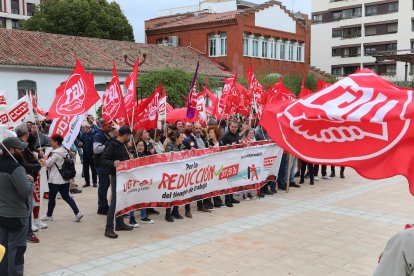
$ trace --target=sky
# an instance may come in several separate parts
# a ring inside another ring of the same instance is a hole
[[[180,7],[198,5],[199,0],[144,0],[146,1],[138,0],[115,0],[119,5],[133,27],[134,35],[136,42],[145,42],[144,21],[150,19],[157,17],[159,10]],[[282,3],[290,10],[299,11],[309,14],[311,13],[311,0],[281,0]],[[248,1],[260,4],[267,2],[264,0],[250,0]]]

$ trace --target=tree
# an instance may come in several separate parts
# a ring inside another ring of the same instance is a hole
[[[90,37],[117,40],[134,41],[133,30],[127,19],[121,10],[119,5],[114,1],[109,3],[105,0],[48,0],[41,3],[36,9],[34,16],[27,20],[20,21],[22,28],[26,30],[68,35]]]

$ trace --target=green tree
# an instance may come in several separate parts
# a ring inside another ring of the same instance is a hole
[[[92,37],[106,39],[130,41],[134,41],[133,30],[127,19],[121,10],[119,5],[114,1],[109,3],[105,0],[43,0],[41,5],[36,7],[36,11],[33,17],[27,20],[20,21],[22,28],[26,30],[69,35],[77,36]]]
[[[188,73],[184,71],[176,69],[166,69],[159,71],[155,71],[145,74],[139,76],[138,82],[138,86],[142,87],[143,91],[143,98],[147,97],[152,94],[156,87],[158,87],[162,82],[162,85],[166,90],[168,101],[174,108],[185,107],[185,101],[183,97],[187,97],[194,74],[192,73]],[[197,89],[198,93],[202,90],[202,86],[207,84],[208,88],[212,91],[221,86],[220,80],[213,77],[207,77],[201,74],[198,74],[197,81]]]

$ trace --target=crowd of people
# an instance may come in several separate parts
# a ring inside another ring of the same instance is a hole
[[[130,231],[139,226],[139,222],[153,224],[154,220],[148,216],[161,214],[153,208],[141,209],[138,222],[133,211],[126,216],[115,217],[116,191],[116,166],[118,162],[140,157],[174,151],[192,150],[223,146],[269,139],[264,130],[258,126],[235,119],[217,122],[213,118],[205,125],[180,121],[166,125],[164,129],[138,130],[134,134],[128,126],[117,127],[101,120],[95,121],[93,116],[88,115],[76,140],[69,150],[62,146],[63,138],[59,133],[48,137],[49,126],[47,122],[27,122],[15,128],[16,138],[6,138],[2,143],[2,156],[0,160],[0,182],[2,186],[0,196],[0,243],[8,248],[7,257],[0,264],[0,275],[7,275],[7,271],[20,276],[23,265],[23,256],[27,242],[39,243],[35,233],[40,228],[47,228],[47,223],[52,222],[58,194],[72,209],[74,222],[78,222],[84,217],[77,205],[73,195],[82,193],[82,189],[75,183],[74,179],[64,179],[62,172],[63,165],[69,157],[74,158],[79,155],[82,165],[83,189],[97,187],[97,214],[107,216],[104,235],[109,238],[118,238],[117,231]],[[281,162],[276,181],[270,181],[259,190],[240,193],[244,200],[276,194],[278,190],[286,190],[288,186],[298,188],[308,179],[311,186],[319,179],[319,165],[305,162],[284,153]],[[48,201],[46,214],[40,216],[39,206],[33,207],[33,184],[38,178],[42,168],[46,168],[48,187],[48,191],[44,196]],[[219,196],[197,201],[197,212],[211,212],[212,208],[231,207],[241,202],[232,194],[224,195],[224,200]],[[165,209],[165,220],[169,222],[185,218],[192,218],[190,204],[185,204],[183,214],[178,206]],[[336,176],[335,167],[331,167],[330,176],[325,165],[321,165],[321,178],[328,180]],[[344,178],[344,167],[340,168],[340,177]],[[111,187],[111,196],[108,202],[108,191]],[[291,168],[288,173],[289,158],[291,162]],[[299,182],[295,183],[295,177],[299,177]]]

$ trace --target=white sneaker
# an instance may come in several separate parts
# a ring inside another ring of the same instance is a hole
[[[32,227],[31,228],[33,232],[37,232],[39,229],[32,221]]]
[[[42,217],[41,220],[42,221],[53,221],[53,216],[50,216],[50,217],[46,215]]]
[[[34,222],[34,223],[38,228],[42,229],[46,229],[48,226],[48,225],[44,223],[38,218],[39,219],[35,219]]]
[[[333,179],[329,176],[325,175],[326,176],[322,176],[322,179],[325,179],[329,180]]]
[[[78,222],[83,218],[83,214],[82,214],[79,212],[78,214],[74,216],[73,221],[74,222]]]
[[[317,181],[321,180],[320,179],[318,176],[314,176],[314,180]]]
[[[150,224],[154,224],[154,220],[150,219],[147,217],[145,219],[141,219],[141,223]]]

